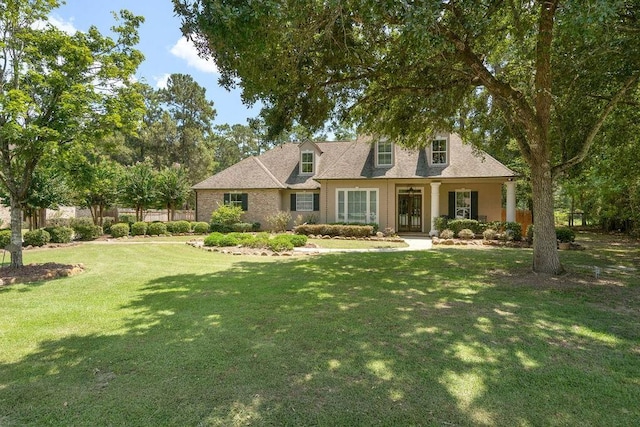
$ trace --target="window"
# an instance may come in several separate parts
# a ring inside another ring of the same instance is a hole
[[[472,219],[471,210],[471,191],[462,190],[464,191],[455,191],[455,219]]]
[[[223,200],[224,204],[227,205],[240,206],[244,212],[248,210],[248,193],[224,193]]]
[[[295,211],[313,211],[313,193],[296,193],[296,198]]]
[[[433,141],[432,140],[431,153],[431,160],[432,164],[437,165],[447,165],[447,143],[446,139],[438,139]]]
[[[391,166],[393,163],[393,144],[389,141],[377,141],[377,166]]]
[[[301,163],[300,170],[301,174],[314,174],[314,153],[311,151],[305,151],[301,153]]]
[[[337,189],[337,213],[336,217],[338,222],[357,223],[373,223],[377,222],[378,200],[378,189]]]

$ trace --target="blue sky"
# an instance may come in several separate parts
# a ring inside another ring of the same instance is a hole
[[[169,74],[174,73],[190,74],[206,91],[208,99],[212,100],[217,111],[215,124],[246,124],[247,118],[258,116],[259,107],[250,108],[242,104],[239,91],[229,92],[217,85],[218,75],[214,62],[199,58],[195,49],[182,35],[180,28],[180,19],[174,15],[172,0],[67,0],[65,4],[51,12],[50,22],[70,33],[76,30],[85,31],[93,24],[104,34],[109,34],[109,29],[115,22],[111,12],[126,9],[134,13],[145,17],[145,21],[139,28],[140,42],[137,47],[145,56],[145,60],[140,66],[135,76],[139,81],[143,81],[156,88],[163,87]]]

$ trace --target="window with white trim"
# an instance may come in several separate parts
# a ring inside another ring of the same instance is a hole
[[[383,140],[377,142],[376,147],[376,154],[377,166],[393,166],[393,146],[392,142]]]
[[[447,158],[447,139],[437,139],[432,141],[431,148],[431,163],[435,165],[445,165],[448,163]]]
[[[376,223],[378,220],[377,214],[378,210],[378,189],[338,189],[336,193],[337,200],[336,207],[336,216],[337,222],[356,223]]]
[[[310,175],[314,173],[314,151],[303,151],[301,154],[300,173],[306,175]]]
[[[314,205],[313,201],[314,193],[296,193],[296,203],[295,210],[298,211],[309,212],[313,211]]]
[[[471,190],[459,190],[455,192],[455,219],[471,219],[472,215]]]

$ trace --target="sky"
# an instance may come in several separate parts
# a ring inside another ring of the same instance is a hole
[[[180,30],[180,19],[174,14],[172,0],[63,0],[67,3],[51,12],[49,22],[67,32],[86,31],[94,24],[103,35],[111,34],[109,30],[116,22],[111,12],[127,9],[136,15],[145,16],[145,21],[139,28],[140,41],[137,47],[146,57],[139,67],[135,76],[138,81],[143,81],[155,88],[161,88],[166,85],[167,77],[173,73],[190,74],[206,91],[207,98],[213,102],[217,113],[214,124],[246,124],[248,118],[256,117],[259,112],[259,106],[250,108],[242,104],[239,90],[228,91],[217,84],[219,75],[213,61],[206,61],[198,57],[195,47],[184,38]]]

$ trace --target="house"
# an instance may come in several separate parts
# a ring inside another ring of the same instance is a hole
[[[193,186],[196,193],[196,217],[198,221],[209,221],[212,211],[225,202],[240,205],[245,211],[245,221],[267,224],[266,218],[279,211],[289,211],[293,217],[313,218],[319,223],[378,223],[380,229],[391,228],[399,232],[428,232],[435,235],[434,219],[442,215],[452,218],[467,218],[492,221],[501,219],[503,186],[506,186],[507,221],[515,221],[515,173],[488,154],[462,142],[457,134],[437,135],[425,149],[405,149],[388,140],[361,137],[354,141],[287,143],[272,149],[259,156],[247,158]]]

